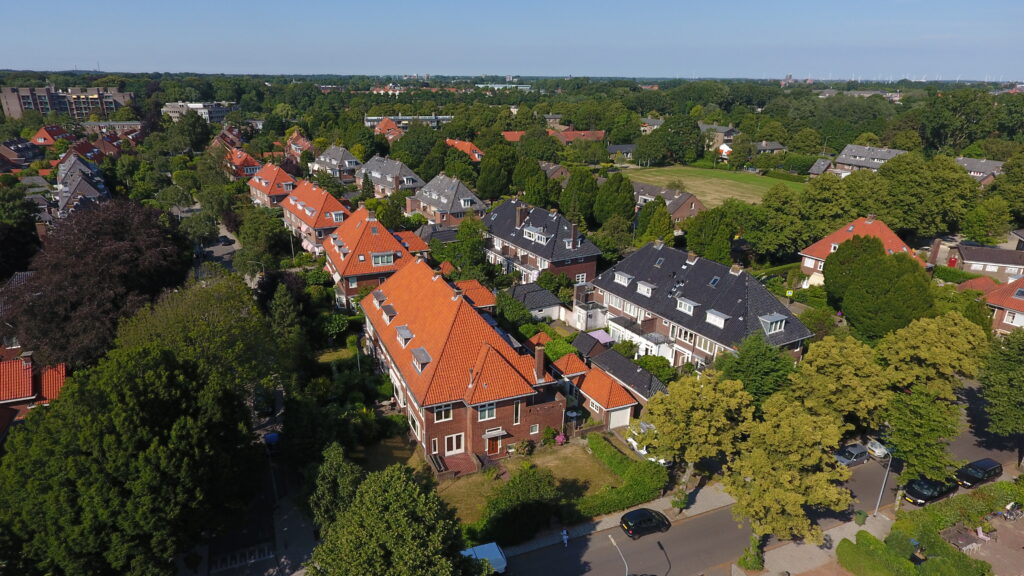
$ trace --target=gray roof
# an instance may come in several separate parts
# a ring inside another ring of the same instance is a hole
[[[438,175],[413,195],[421,203],[431,206],[439,212],[448,213],[456,213],[472,211],[480,211],[484,210],[484,204],[466,185],[456,178],[450,177],[442,173]],[[468,206],[464,205],[464,200],[468,200]]]
[[[589,360],[593,357],[599,355],[608,349],[598,340],[588,333],[582,331],[577,334],[572,343],[579,353],[585,360]]]
[[[872,169],[876,169],[889,160],[899,155],[907,153],[905,150],[871,147],[848,144],[835,159],[835,164],[842,164]]]
[[[51,192],[52,187],[47,180],[39,176],[28,176],[20,180],[21,183],[26,186],[26,194],[29,194],[41,192]]]
[[[777,299],[751,275],[742,271],[734,274],[730,268],[706,258],[697,258],[693,264],[687,264],[687,253],[666,246],[650,243],[597,277],[592,284],[602,289],[689,330],[734,349],[745,337],[760,330],[771,345],[782,346],[811,337],[811,332]],[[615,282],[615,272],[621,272],[656,286],[649,297],[638,293],[634,281],[624,285]],[[766,322],[776,313],[787,318],[782,330],[768,334]],[[706,313],[713,310],[720,317],[728,317],[721,328],[706,321]],[[678,300],[694,303],[692,315],[677,309]]]
[[[363,164],[345,148],[335,145],[331,145],[316,158],[317,164],[336,166],[340,168],[349,168],[353,169],[358,168]]]
[[[733,127],[710,124],[698,122],[698,127],[701,132],[713,131],[725,135],[734,135],[739,133],[739,130]]]
[[[634,153],[636,148],[636,144],[610,144],[607,146],[607,150],[610,155],[613,155],[617,153],[621,153],[625,155],[629,155]]]
[[[826,158],[818,158],[809,170],[809,174],[814,175],[820,175],[824,173],[831,168],[831,160]]]
[[[30,271],[20,271],[14,273],[6,283],[0,285],[0,316],[3,316],[7,309],[5,305],[6,295],[11,293],[16,289],[24,284],[30,279],[34,272]]]
[[[428,243],[434,240],[444,243],[454,242],[457,238],[457,227],[451,227],[438,224],[425,224],[418,228],[415,233],[419,238]]]
[[[652,374],[613,349],[609,349],[603,353],[592,358],[592,364],[600,368],[631,390],[647,400],[659,392],[668,393],[667,386]]]
[[[1012,234],[1016,236],[1022,240],[1024,240],[1024,229],[1013,230]]]
[[[67,179],[73,174],[77,172],[85,173],[91,175],[95,175],[99,172],[98,168],[95,164],[76,155],[72,155],[58,166],[57,180],[59,184],[66,185]]]
[[[639,205],[647,202],[657,196],[661,196],[665,200],[668,213],[671,215],[684,203],[694,196],[690,193],[662,187],[650,184],[632,181],[632,185],[634,190],[635,202]]]
[[[656,128],[661,126],[663,124],[664,120],[660,118],[641,118],[642,123]]]
[[[538,161],[540,168],[544,171],[546,176],[550,179],[554,177],[555,173],[560,170],[566,170],[564,167],[558,164],[545,161]]]
[[[775,141],[761,141],[754,144],[757,151],[767,151],[786,150],[785,146],[779,142]]]
[[[66,214],[86,204],[97,203],[107,196],[106,189],[98,178],[83,172],[75,171],[70,174],[57,195],[58,210],[62,213]]]
[[[984,246],[974,246],[962,244],[958,246],[963,261],[981,263],[1014,266],[1024,266],[1024,251],[1016,250],[1007,250],[999,248]]]
[[[997,175],[1002,173],[1003,162],[984,159],[978,159],[963,157],[958,157],[954,160],[964,168],[977,180],[981,180],[990,174]]]
[[[483,220],[492,236],[523,250],[534,254],[552,263],[577,258],[595,257],[601,254],[601,250],[589,240],[576,233],[576,242],[569,243],[573,227],[564,216],[557,212],[532,207],[517,199],[514,199],[503,203],[494,209]],[[527,228],[542,233],[546,240],[543,244],[537,241],[528,239],[523,235]],[[516,207],[525,207],[528,213],[522,226],[516,228]]]
[[[374,185],[390,187],[394,187],[394,178],[398,176],[399,180],[412,179],[409,183],[401,183],[398,189],[417,189],[425,185],[424,181],[402,162],[394,159],[378,156],[374,156],[363,165],[357,174],[357,179],[361,180],[364,174],[368,174]]]
[[[512,286],[509,291],[510,295],[516,300],[523,304],[529,310],[536,310],[553,306],[560,306],[561,302],[557,296],[551,292],[541,287],[536,283],[527,283],[529,284],[516,285]]]

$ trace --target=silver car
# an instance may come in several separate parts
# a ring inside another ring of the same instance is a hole
[[[862,445],[858,443],[843,446],[835,455],[836,459],[843,465],[850,467],[866,462],[869,457],[867,449]]]

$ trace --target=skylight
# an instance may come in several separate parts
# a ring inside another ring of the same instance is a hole
[[[715,276],[710,280],[709,285],[711,287],[716,287],[720,281],[720,277],[719,276]]]
[[[1020,299],[1024,299],[1024,288],[1018,288],[1015,292],[1013,296],[1015,298]]]

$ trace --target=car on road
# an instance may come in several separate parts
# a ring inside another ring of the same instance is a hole
[[[990,458],[982,458],[982,459],[969,463],[958,470],[955,475],[956,481],[961,487],[968,488],[972,488],[995,479],[1002,475],[1003,469],[1000,463]]]
[[[854,443],[842,447],[835,455],[836,459],[842,464],[849,467],[864,463],[868,460],[869,456],[868,450],[862,445],[858,443]]]
[[[672,525],[665,515],[657,511],[645,508],[641,508],[625,513],[620,520],[620,526],[627,536],[634,540],[639,538],[644,535],[656,532],[667,532]]]
[[[888,458],[890,454],[887,448],[882,443],[875,439],[869,439],[865,446],[866,449],[871,457],[881,460]]]
[[[907,484],[904,497],[906,501],[916,505],[921,506],[933,501],[938,500],[951,494],[957,490],[958,486],[957,481],[946,481],[942,482],[924,478],[919,478]]]

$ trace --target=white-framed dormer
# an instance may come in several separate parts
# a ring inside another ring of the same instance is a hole
[[[784,331],[787,318],[785,315],[784,315],[777,312],[758,317],[765,332],[765,333],[769,335]]]
[[[650,297],[657,286],[649,282],[641,281],[637,281],[637,293],[643,296]]]
[[[404,349],[412,339],[413,339],[414,335],[407,325],[401,325],[396,328],[396,335],[399,342]]]
[[[699,303],[680,296],[676,296],[676,310],[684,313],[691,316],[693,315],[694,309]]]
[[[627,287],[634,278],[633,276],[624,272],[620,272],[616,271],[614,275],[614,282]]]
[[[724,328],[726,321],[731,317],[723,313],[713,309],[709,309],[706,313],[705,321],[710,324],[718,328]]]

